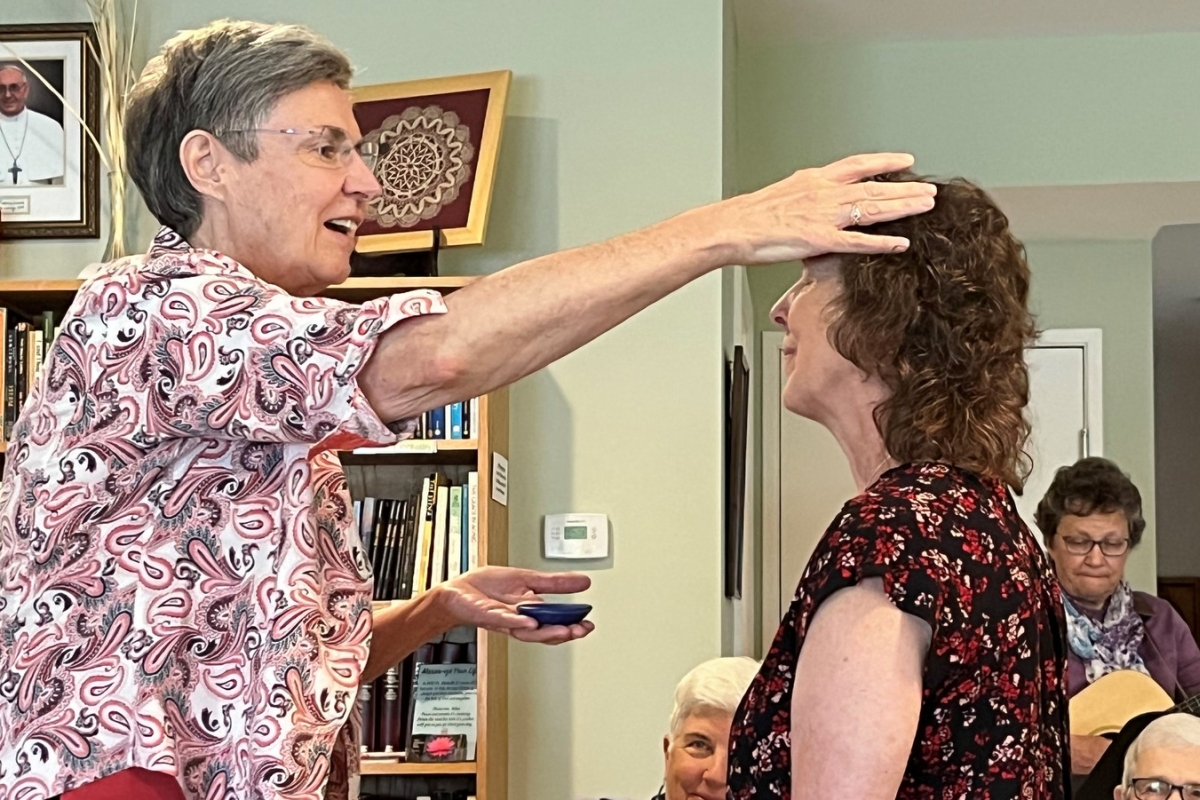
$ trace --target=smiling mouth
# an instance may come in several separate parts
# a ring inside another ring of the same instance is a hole
[[[324,222],[324,226],[328,229],[337,233],[353,237],[359,225],[358,221],[348,218],[339,218]]]

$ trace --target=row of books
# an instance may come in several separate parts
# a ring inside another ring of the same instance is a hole
[[[477,640],[473,629],[459,628],[447,635],[445,641],[426,644],[374,682],[362,685],[359,695],[363,718],[361,750],[365,756],[394,761],[402,759],[415,762],[459,761],[475,759],[477,704]]]
[[[436,472],[423,479],[420,491],[405,499],[368,497],[355,502],[360,534],[375,577],[374,600],[408,600],[479,565],[478,472],[468,472],[466,485],[456,485],[442,473]]]
[[[468,440],[477,438],[480,429],[479,410],[479,399],[475,398],[468,401],[455,403],[427,411],[418,418],[415,438],[434,440]]]
[[[12,429],[34,384],[35,379],[56,333],[53,313],[48,311],[33,318],[19,318],[17,312],[0,307],[0,367],[0,399],[4,403],[3,434],[5,440],[11,438]]]

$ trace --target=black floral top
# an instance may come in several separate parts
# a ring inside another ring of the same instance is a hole
[[[791,798],[791,704],[795,665],[809,624],[820,604],[835,591],[878,576],[895,606],[929,623],[933,634],[925,665],[922,707],[917,731],[898,798],[1064,798],[1069,770],[1065,625],[1061,600],[1043,551],[1019,517],[1004,484],[945,464],[909,464],[890,470],[864,493],[846,504],[815,550],[764,664],[735,715],[730,739],[729,780],[731,800]]]

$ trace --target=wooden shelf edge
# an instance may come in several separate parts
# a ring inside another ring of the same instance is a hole
[[[477,773],[477,762],[436,763],[414,763],[373,760],[363,756],[361,763],[361,774],[366,775],[472,775]]]

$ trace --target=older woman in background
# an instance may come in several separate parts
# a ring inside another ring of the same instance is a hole
[[[1140,491],[1114,462],[1093,456],[1059,469],[1037,508],[1036,517],[1062,589],[1068,625],[1070,647],[1067,680],[1068,695],[1072,697],[1099,678],[1119,670],[1133,670],[1147,674],[1178,702],[1200,693],[1200,649],[1186,623],[1167,601],[1131,588],[1124,575],[1129,554],[1140,542],[1145,528]],[[1072,772],[1077,775],[1088,775],[1109,745],[1109,739],[1097,736],[1071,736]]]
[[[688,673],[677,686],[667,735],[663,739],[665,765],[663,786],[655,800],[727,800],[727,757],[730,728],[734,712],[758,670],[761,662],[745,657],[724,657],[703,662]]]
[[[128,98],[126,142],[131,175],[162,228],[147,255],[109,265],[80,289],[17,424],[7,452],[0,507],[0,796],[33,800],[82,788],[92,796],[337,800],[346,796],[358,753],[357,689],[438,632],[465,622],[532,641],[562,642],[588,634],[591,625],[538,627],[513,606],[540,593],[585,589],[587,577],[495,568],[469,573],[413,600],[372,614],[370,570],[362,551],[337,450],[396,442],[424,410],[490,392],[545,366],[689,282],[726,265],[770,263],[831,251],[884,252],[907,247],[905,239],[843,230],[854,221],[895,219],[933,206],[933,186],[862,182],[873,175],[911,165],[909,155],[866,156],[798,173],[769,188],[684,213],[651,228],[502,270],[445,297],[425,290],[352,305],[319,296],[345,278],[367,205],[380,191],[346,91],[353,73],[346,55],[320,36],[297,26],[224,21],[176,37],[150,62]]]
[[[785,407],[829,428],[844,452],[861,493],[846,504],[815,549],[771,648],[735,719],[731,735],[730,784],[732,799],[851,798],[858,800],[943,797],[1052,799],[1064,796],[1067,765],[1066,644],[1060,597],[1041,548],[1018,514],[1008,487],[1019,489],[1029,469],[1026,457],[1028,378],[1023,354],[1035,331],[1027,306],[1030,277],[1022,247],[1009,230],[1007,219],[982,190],[964,181],[938,182],[938,206],[926,214],[870,228],[912,240],[908,252],[874,257],[834,256],[805,260],[801,279],[777,304],[771,316],[784,330]]]

